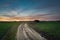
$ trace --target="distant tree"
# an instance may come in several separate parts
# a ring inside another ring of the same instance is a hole
[[[38,20],[34,20],[34,22],[41,22]]]

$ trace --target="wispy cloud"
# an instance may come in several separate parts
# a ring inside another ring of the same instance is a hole
[[[11,18],[15,19],[13,18],[19,19],[20,17],[20,19],[29,20],[36,20],[34,19],[43,20],[60,20],[60,0],[0,0],[0,16],[7,17]],[[16,17],[17,17],[18,18],[16,18]],[[22,17],[23,17],[23,18],[22,19]],[[9,18],[7,18],[7,19],[8,19]]]

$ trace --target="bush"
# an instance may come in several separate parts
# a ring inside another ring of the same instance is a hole
[[[38,20],[34,20],[34,22],[41,22]]]

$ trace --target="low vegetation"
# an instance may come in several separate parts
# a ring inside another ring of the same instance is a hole
[[[19,27],[20,22],[0,22],[0,39],[7,40],[13,40],[15,38],[15,34],[17,30],[18,25]],[[5,36],[5,37],[4,38],[4,36]]]
[[[39,21],[41,22],[36,22],[38,23],[34,22],[30,23],[32,27],[33,28],[37,31],[41,33],[43,34],[41,35],[44,35],[48,37],[51,35],[52,35],[52,39],[49,40],[52,40],[53,38],[53,36],[57,38],[56,40],[59,40],[60,36],[60,22],[56,21]],[[54,38],[54,40],[55,40],[55,39]]]

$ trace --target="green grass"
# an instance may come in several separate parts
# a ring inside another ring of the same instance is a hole
[[[17,27],[19,26],[20,22],[0,22],[0,40],[9,31],[9,34],[5,36],[8,37],[7,40],[9,39],[9,40],[12,40],[15,35],[15,34],[17,30]],[[9,36],[9,37],[8,36]],[[6,39],[5,40],[6,40]]]
[[[41,31],[48,32],[50,34],[54,35],[58,37],[60,37],[60,22],[53,22],[49,21],[51,22],[47,21],[49,22],[43,22],[35,23],[33,24],[35,29],[39,30],[37,31]]]

